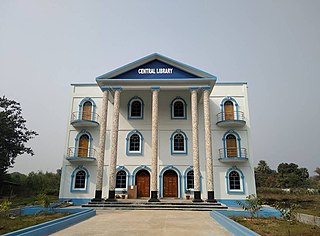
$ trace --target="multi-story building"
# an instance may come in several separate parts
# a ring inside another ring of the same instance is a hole
[[[116,195],[135,186],[139,198],[147,198],[151,201],[157,201],[163,198],[184,198],[191,193],[193,201],[219,201],[231,206],[236,201],[256,192],[252,157],[250,153],[250,126],[247,88],[247,84],[240,82],[230,83],[216,82],[217,78],[210,74],[158,54],[152,54],[96,78],[96,83],[88,84],[72,84],[70,119],[67,128],[65,155],[63,161],[60,194],[60,200],[72,200],[76,205],[92,201],[100,201],[103,197],[110,201],[114,200]]]

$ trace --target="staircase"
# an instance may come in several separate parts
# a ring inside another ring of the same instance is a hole
[[[210,211],[218,209],[227,209],[227,206],[223,205],[220,203],[215,203],[201,202],[193,203],[192,201],[171,199],[162,200],[159,202],[148,202],[148,200],[138,199],[122,199],[115,202],[109,202],[105,201],[99,202],[90,202],[87,204],[82,205],[82,207],[88,207],[97,209],[102,210],[168,210],[191,211]]]

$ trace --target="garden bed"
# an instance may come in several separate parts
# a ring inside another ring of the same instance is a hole
[[[62,213],[43,214],[39,215],[28,215],[16,216],[11,218],[2,216],[0,218],[0,227],[5,227],[2,229],[0,229],[0,235],[10,232],[14,231],[31,226],[46,222],[52,220],[60,218],[71,214],[67,212]]]
[[[305,224],[295,221],[290,221],[282,219],[272,218],[258,218],[236,217],[229,217],[233,220],[263,236],[286,236],[286,235],[290,236],[301,235],[307,236],[320,235],[320,227]]]

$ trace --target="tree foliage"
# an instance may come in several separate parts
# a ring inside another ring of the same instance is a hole
[[[264,160],[260,160],[258,165],[255,169],[255,175],[256,183],[257,187],[278,188],[305,188],[315,186],[313,183],[312,178],[309,178],[309,174],[307,168],[300,168],[297,164],[291,163],[283,163],[279,164],[277,170],[272,170]],[[320,168],[319,171],[320,174]]]
[[[33,138],[38,134],[34,131],[27,129],[26,125],[26,121],[22,115],[22,110],[19,103],[15,101],[10,100],[3,96],[4,97],[0,97],[0,161],[0,183],[2,182],[3,178],[7,171],[7,169],[13,166],[16,157],[24,153],[34,155],[34,153],[30,147],[25,146],[28,141]]]

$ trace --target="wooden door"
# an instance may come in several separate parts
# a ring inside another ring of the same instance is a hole
[[[226,101],[224,104],[225,120],[234,120],[234,107],[232,102],[230,101]]]
[[[166,197],[178,197],[178,177],[175,171],[173,170],[168,170],[164,173],[163,178],[163,196]]]
[[[83,120],[92,120],[92,106],[91,102],[88,101],[83,104],[82,117]]]
[[[235,136],[231,134],[230,134],[226,137],[227,153],[227,157],[237,157],[237,141]]]
[[[140,170],[136,175],[137,194],[137,197],[149,197],[150,195],[150,175],[148,171],[146,170]]]
[[[78,151],[78,156],[81,157],[88,157],[89,143],[89,136],[85,134],[81,136],[79,140]]]

